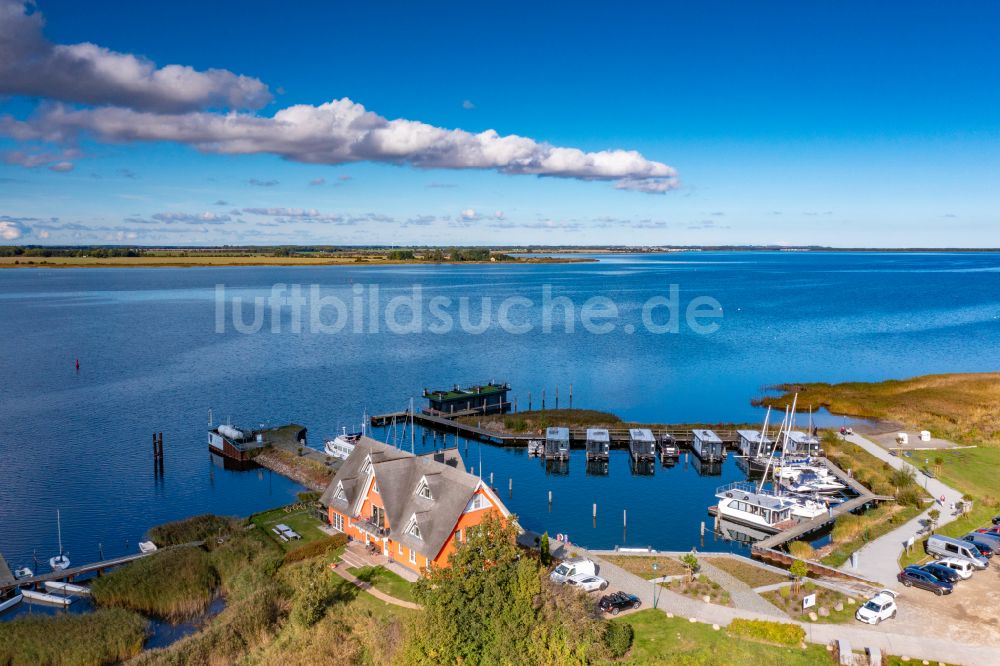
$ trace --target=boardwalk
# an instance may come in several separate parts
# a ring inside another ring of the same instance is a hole
[[[5,581],[0,581],[0,589],[17,586],[27,587],[40,585],[47,581],[53,581],[72,580],[77,577],[90,573],[99,572],[118,567],[163,551],[158,550],[148,553],[140,552],[128,555],[104,560],[59,571],[54,571],[18,580],[12,578]],[[203,540],[186,544],[170,547],[174,548],[197,547],[203,545]]]

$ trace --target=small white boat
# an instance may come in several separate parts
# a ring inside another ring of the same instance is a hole
[[[790,499],[760,491],[752,484],[744,482],[734,482],[718,489],[716,495],[719,500],[716,510],[718,516],[731,522],[761,529],[774,533],[792,524],[792,512],[798,505]]]
[[[21,591],[24,598],[33,601],[60,606],[67,607],[76,601],[76,597],[37,591],[32,589],[25,589]]]
[[[13,574],[15,579],[20,580],[34,577],[34,572],[30,568],[25,566],[14,570]]]
[[[15,587],[2,592],[0,592],[0,612],[5,611],[21,602],[23,597],[20,589]]]
[[[90,595],[90,587],[59,581],[46,581],[43,586],[50,592],[58,594],[77,595]]]
[[[533,439],[528,441],[527,447],[527,451],[529,456],[541,456],[544,450],[544,445],[542,441]]]
[[[154,552],[158,549],[154,542],[150,541],[143,541],[138,543],[138,547],[140,552],[146,554]]]
[[[340,459],[347,459],[354,450],[357,443],[363,435],[363,432],[352,433],[348,433],[345,427],[339,435],[332,439],[329,439],[324,442],[324,452],[328,455]]]
[[[61,513],[57,508],[57,525],[59,545],[59,554],[49,559],[50,567],[55,571],[59,571],[67,569],[70,565],[70,561],[68,557],[64,552],[61,537]]]

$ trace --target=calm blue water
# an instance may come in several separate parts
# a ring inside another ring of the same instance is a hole
[[[707,253],[602,257],[599,263],[564,265],[165,269],[0,270],[0,550],[13,565],[30,564],[33,551],[44,561],[56,551],[55,508],[61,507],[65,545],[75,563],[97,558],[99,542],[107,555],[130,551],[149,525],[205,511],[241,515],[292,500],[296,485],[267,471],[229,472],[212,463],[204,442],[208,411],[239,424],[299,422],[309,427],[312,445],[368,413],[400,409],[423,388],[500,378],[510,381],[522,410],[530,390],[537,408],[543,387],[552,407],[556,385],[565,407],[572,382],[575,406],[605,409],[630,419],[662,422],[757,420],[762,415],[748,403],[767,384],[790,380],[873,380],[934,372],[1000,369],[1000,254],[929,254]],[[512,335],[493,325],[481,333],[397,334],[293,332],[290,312],[279,317],[281,333],[239,334],[228,317],[225,333],[216,333],[215,284],[226,284],[228,297],[267,296],[273,283],[321,284],[324,292],[350,300],[357,286],[378,284],[383,304],[419,283],[425,296],[472,297],[470,320],[478,321],[480,297],[490,296],[492,310],[505,297],[521,295],[540,302],[545,284],[580,305],[593,295],[609,296],[622,312],[614,333],[542,333],[538,311],[521,312],[521,321],[537,325],[528,335]],[[529,528],[568,533],[576,542],[597,547],[624,543],[685,550],[694,544],[716,485],[740,477],[731,460],[717,477],[702,477],[682,464],[648,478],[631,477],[625,456],[613,456],[608,477],[586,476],[582,458],[573,457],[566,476],[547,475],[539,463],[517,452],[482,447],[484,475],[492,471],[505,499],[507,478],[515,479],[510,505]],[[651,296],[666,295],[671,283],[679,284],[681,305],[703,294],[719,300],[725,313],[715,334],[624,332],[625,323],[639,323],[641,306]],[[166,450],[165,479],[154,481],[149,437],[163,430]],[[471,445],[467,462],[478,467],[478,445]],[[628,510],[628,534],[621,534],[621,509]],[[591,503],[599,502],[597,528],[591,522]],[[548,489],[555,493],[551,513],[545,499]]]

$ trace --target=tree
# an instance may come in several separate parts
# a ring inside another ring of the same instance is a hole
[[[940,516],[940,511],[937,509],[931,509],[928,513],[928,517],[930,525],[930,529],[933,531],[935,529],[938,520]]]
[[[942,467],[944,463],[944,459],[938,455],[934,460],[934,464],[936,469],[936,473],[940,475]]]
[[[792,564],[788,572],[795,578],[793,583],[795,590],[796,595],[799,591],[801,579],[807,576],[809,571],[806,563],[802,560],[797,559]]]
[[[541,537],[539,544],[540,558],[541,564],[547,568],[551,563],[551,558],[548,533],[546,531]]]
[[[698,570],[699,564],[697,557],[696,557],[693,552],[685,555],[681,558],[681,562],[686,570],[688,583],[692,580],[694,572]]]

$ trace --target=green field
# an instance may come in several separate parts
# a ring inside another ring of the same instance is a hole
[[[724,571],[753,588],[789,581],[789,574],[782,575],[749,562],[729,557],[701,557],[704,561]]]
[[[779,664],[783,666],[814,666],[818,664],[830,664],[831,660],[824,646],[811,645],[805,648],[775,646],[732,637],[723,629],[716,631],[709,624],[693,623],[681,618],[669,618],[661,611],[648,609],[614,620],[631,624],[635,630],[634,644],[630,653],[623,661],[627,663],[650,664],[676,664],[712,666],[718,664],[725,664],[729,666],[759,666],[763,664]]]
[[[298,508],[280,507],[268,511],[256,514],[250,517],[250,521],[285,551],[291,550],[308,543],[329,536],[320,530],[322,523],[311,508]],[[282,541],[271,529],[278,524],[284,524],[302,536],[302,540]]]
[[[603,555],[602,559],[623,569],[648,580],[664,576],[681,575],[686,572],[686,568],[676,559],[664,556],[620,555]],[[658,566],[654,572],[653,566],[654,562]]]

